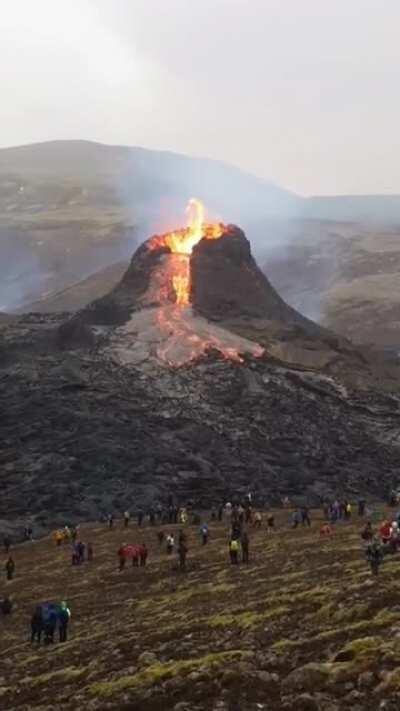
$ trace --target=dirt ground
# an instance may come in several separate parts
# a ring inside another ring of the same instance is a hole
[[[12,547],[16,567],[15,579],[8,583],[2,570],[0,597],[9,594],[16,605],[10,617],[0,618],[0,709],[122,709],[162,711],[287,709],[291,710],[400,709],[400,555],[385,557],[378,579],[372,578],[364,556],[360,538],[361,520],[338,524],[331,540],[320,539],[321,512],[312,512],[312,528],[290,529],[287,510],[276,513],[277,531],[268,534],[264,520],[261,530],[250,529],[250,564],[231,566],[228,559],[228,524],[210,523],[210,542],[202,547],[196,526],[187,526],[189,551],[186,573],[179,572],[176,554],[168,556],[157,540],[157,527],[131,525],[125,530],[120,520],[112,532],[104,524],[82,525],[80,539],[93,544],[94,560],[73,568],[69,544],[57,549],[52,537]],[[35,604],[47,600],[68,600],[72,614],[67,643],[47,646],[30,643],[30,617]],[[146,568],[127,567],[119,573],[116,551],[122,543],[137,543],[145,540],[150,550]],[[179,526],[163,526],[164,531],[178,530]]]

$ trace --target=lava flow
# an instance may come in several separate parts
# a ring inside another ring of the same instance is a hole
[[[243,352],[258,357],[264,353],[264,349],[258,344],[248,340],[214,324],[194,313],[191,307],[191,259],[193,248],[203,239],[217,239],[230,233],[230,229],[222,224],[207,224],[204,220],[204,207],[200,201],[191,199],[187,208],[188,224],[186,228],[153,237],[147,242],[147,248],[152,251],[164,249],[159,262],[153,271],[145,297],[142,302],[145,308],[132,314],[129,321],[118,332],[125,334],[118,347],[118,353],[121,361],[138,364],[151,359],[177,367],[194,360],[211,349],[217,350],[227,359],[241,361]]]
[[[163,247],[168,247],[171,253],[179,255],[179,259],[174,259],[168,266],[172,285],[176,296],[176,304],[180,306],[186,306],[190,304],[190,259],[194,246],[202,239],[218,239],[228,229],[221,223],[208,224],[204,222],[205,207],[199,200],[192,198],[187,206],[188,224],[186,228],[168,233],[164,235],[152,237],[148,246],[151,250]]]

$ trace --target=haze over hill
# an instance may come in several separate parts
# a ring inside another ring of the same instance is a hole
[[[0,150],[0,230],[2,259],[0,265],[0,306],[5,310],[76,310],[105,293],[118,281],[135,244],[154,232],[182,224],[184,206],[191,195],[200,195],[205,202],[210,216],[236,222],[246,229],[255,253],[270,275],[274,285],[291,304],[309,316],[361,342],[378,340],[379,344],[397,347],[399,317],[395,284],[400,268],[400,251],[397,247],[400,221],[400,198],[396,196],[356,196],[303,198],[231,166],[215,161],[144,149],[105,145],[83,141],[56,141]]]

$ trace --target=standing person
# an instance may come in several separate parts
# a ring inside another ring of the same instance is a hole
[[[9,536],[7,535],[6,535],[3,542],[5,551],[7,555],[9,553],[11,545],[11,540]]]
[[[108,526],[109,530],[112,530],[114,526],[114,517],[112,513],[111,512],[108,516]]]
[[[173,553],[174,545],[174,538],[173,534],[169,534],[166,538],[166,546],[167,554],[170,555]]]
[[[254,515],[253,522],[254,527],[262,528],[262,516],[260,512],[256,512]]]
[[[33,644],[36,638],[40,646],[41,639],[41,635],[43,630],[43,623],[41,607],[37,606],[34,611],[31,620],[31,644]]]
[[[78,562],[78,564],[80,564],[84,562],[85,552],[85,545],[83,542],[79,541],[77,544]]]
[[[130,520],[130,513],[129,511],[125,511],[123,516],[124,520],[124,527],[128,527]]]
[[[239,557],[239,540],[237,539],[231,539],[229,545],[230,560],[231,564],[237,565],[239,562],[238,555]]]
[[[118,550],[117,553],[119,561],[119,570],[120,572],[124,569],[126,560],[125,549],[126,544],[122,544]]]
[[[241,538],[242,560],[243,563],[248,564],[249,562],[249,539],[247,531],[243,531]]]
[[[311,522],[309,514],[309,510],[307,506],[303,506],[301,509],[301,521],[303,526],[307,524],[308,528],[309,527],[311,526]]]
[[[93,561],[93,547],[91,542],[88,542],[87,547],[87,561],[89,562]]]
[[[361,533],[361,538],[365,541],[370,541],[372,540],[374,536],[374,532],[372,528],[372,525],[370,521],[367,521]]]
[[[140,566],[142,567],[146,565],[146,563],[148,555],[148,550],[146,544],[142,543],[140,547],[139,552],[139,556]]]
[[[205,523],[201,526],[200,530],[200,534],[202,542],[202,545],[206,545],[208,541],[209,533],[208,525]]]
[[[69,622],[71,615],[70,609],[68,608],[67,604],[64,600],[60,606],[58,617],[59,625],[59,639],[60,643],[67,641],[67,630]]]
[[[139,508],[137,516],[138,522],[138,527],[142,527],[143,520],[144,514],[143,510]]]
[[[217,517],[217,512],[215,506],[212,506],[211,513],[211,519],[212,521],[216,521]]]
[[[180,570],[185,571],[186,569],[186,560],[188,549],[185,538],[179,539],[178,548],[179,564]]]
[[[351,518],[352,511],[352,507],[350,502],[347,502],[346,506],[346,510],[345,515],[347,520],[350,520]]]
[[[371,542],[369,543],[366,549],[366,558],[369,563],[371,568],[371,572],[374,576],[378,575],[380,565],[381,565],[384,555],[383,548],[379,540],[376,538]]]
[[[5,616],[11,614],[12,609],[13,605],[12,600],[7,596],[5,596],[0,604],[0,609],[4,617]]]
[[[273,532],[275,530],[275,526],[274,515],[270,513],[267,516],[267,531]]]
[[[15,570],[15,563],[12,557],[10,555],[5,565],[6,577],[7,580],[11,581],[13,578]]]

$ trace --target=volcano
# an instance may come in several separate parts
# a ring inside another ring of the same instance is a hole
[[[61,342],[68,347],[74,343],[90,345],[107,335],[109,352],[123,364],[153,363],[178,367],[216,350],[223,357],[241,362],[247,357],[263,358],[268,356],[268,343],[259,343],[257,336],[261,333],[265,342],[265,331],[279,325],[280,329],[295,330],[309,336],[323,335],[324,331],[287,305],[274,289],[251,255],[250,244],[242,230],[237,226],[205,222],[203,204],[192,198],[187,209],[189,219],[187,227],[160,235],[153,235],[137,249],[125,274],[117,286],[107,295],[88,306],[60,329]]]

